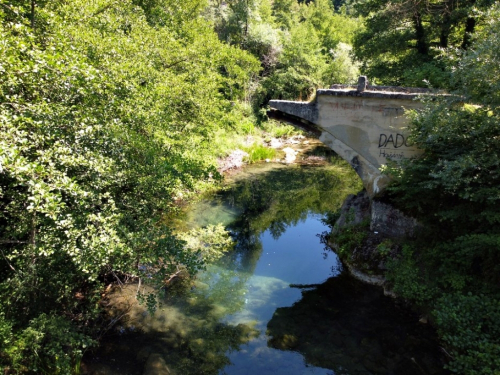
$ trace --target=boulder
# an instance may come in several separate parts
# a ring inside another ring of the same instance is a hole
[[[407,216],[400,211],[389,204],[383,203],[374,199],[371,203],[371,213],[370,228],[373,232],[377,232],[382,235],[391,238],[412,237],[420,226],[416,219]]]
[[[356,195],[349,195],[345,200],[342,206],[340,211],[340,215],[334,226],[333,230],[333,234],[346,227],[352,225],[358,225],[365,221],[370,220],[370,199],[367,193],[364,190]]]

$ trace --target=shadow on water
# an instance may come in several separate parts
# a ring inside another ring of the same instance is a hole
[[[185,230],[223,222],[236,242],[236,248],[212,264],[193,281],[184,281],[168,289],[160,307],[153,317],[135,299],[137,285],[127,285],[110,294],[106,302],[109,315],[121,322],[103,339],[100,347],[85,356],[82,374],[185,374],[274,374],[439,374],[440,365],[433,333],[415,325],[416,318],[395,308],[393,301],[381,295],[379,290],[358,282],[340,272],[341,266],[335,254],[323,256],[323,247],[317,235],[328,228],[320,221],[327,213],[338,210],[347,194],[360,190],[359,179],[348,165],[336,159],[333,164],[320,167],[263,164],[247,168],[236,176],[224,190],[190,208],[174,225]],[[297,284],[316,284],[303,290]]]
[[[277,309],[267,326],[269,338],[268,345],[276,349],[295,351],[303,355],[308,365],[331,369],[338,375],[343,374],[355,375],[360,374],[416,375],[431,374],[444,374],[442,359],[434,331],[429,327],[418,323],[418,317],[411,313],[407,309],[398,307],[392,299],[384,296],[380,288],[362,283],[344,272],[338,276],[330,279],[313,289],[303,290],[301,299],[292,306]]]

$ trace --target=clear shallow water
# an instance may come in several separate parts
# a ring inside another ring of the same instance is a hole
[[[259,237],[262,244],[262,253],[251,274],[249,269],[241,268],[240,271],[249,275],[242,289],[244,303],[240,311],[225,316],[222,321],[231,325],[250,324],[259,331],[259,336],[241,347],[239,351],[234,351],[228,354],[231,365],[225,367],[223,372],[227,374],[329,374],[328,370],[305,365],[303,356],[293,352],[287,352],[267,346],[269,338],[266,334],[267,326],[277,308],[291,306],[302,298],[301,290],[290,286],[292,284],[310,285],[322,283],[329,277],[337,275],[340,271],[340,265],[336,256],[332,254],[325,260],[324,247],[316,235],[328,229],[321,221],[319,215],[309,214],[306,219],[288,228],[279,238],[275,239],[268,229]],[[211,267],[200,279],[214,279],[213,272],[215,267]]]
[[[83,372],[90,374],[256,374],[260,375],[297,374],[442,374],[440,353],[431,328],[418,324],[418,318],[383,295],[380,289],[360,283],[344,272],[335,253],[325,250],[318,235],[327,230],[321,219],[326,212],[338,209],[348,189],[331,168],[271,168],[267,165],[265,169],[253,168],[231,189],[193,207],[181,221],[187,228],[222,223],[230,230],[237,243],[236,249],[208,267],[194,282],[177,289],[168,290],[161,309],[151,318],[141,306],[132,304],[136,286],[130,285],[110,298],[110,313],[126,315],[126,321],[104,340],[99,349],[87,355]]]

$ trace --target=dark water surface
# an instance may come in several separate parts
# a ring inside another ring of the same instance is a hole
[[[125,322],[104,339],[100,348],[85,357],[83,373],[106,374],[255,374],[259,375],[300,374],[400,374],[405,375],[442,374],[441,354],[433,332],[428,326],[417,323],[419,318],[384,295],[380,289],[359,282],[348,275],[333,252],[325,249],[318,235],[330,229],[321,221],[327,212],[337,210],[348,192],[354,192],[359,186],[343,165],[313,168],[297,167],[272,167],[268,165],[248,169],[228,190],[202,202],[188,212],[181,224],[189,228],[222,222],[231,232],[237,247],[206,269],[195,281],[180,291],[169,290],[160,310],[151,318],[142,307],[129,305],[127,298],[133,296],[137,286],[127,286],[112,302],[126,313]]]

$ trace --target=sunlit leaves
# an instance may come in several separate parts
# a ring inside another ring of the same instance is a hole
[[[13,2],[0,10],[0,248],[2,255],[0,266],[0,291],[7,318],[16,320],[16,327],[31,329],[34,333],[46,334],[35,322],[45,314],[63,316],[85,330],[97,307],[93,298],[99,288],[98,281],[110,277],[147,277],[143,269],[151,270],[159,283],[182,267],[193,273],[203,265],[197,253],[185,250],[183,241],[178,240],[162,222],[163,215],[174,209],[173,197],[193,191],[199,181],[215,181],[217,176],[211,151],[216,147],[212,138],[214,133],[234,124],[230,121],[231,101],[244,98],[250,77],[258,71],[258,61],[246,53],[221,43],[208,22],[199,16],[204,2],[196,1],[129,1]],[[17,356],[1,353],[0,363],[10,361],[38,373],[37,357],[27,345]],[[58,367],[71,365],[55,357],[59,351],[43,352],[46,373],[69,372]],[[86,343],[84,339],[76,339],[73,350]],[[59,326],[65,325],[57,318],[51,319]],[[51,346],[49,335],[43,345]]]

